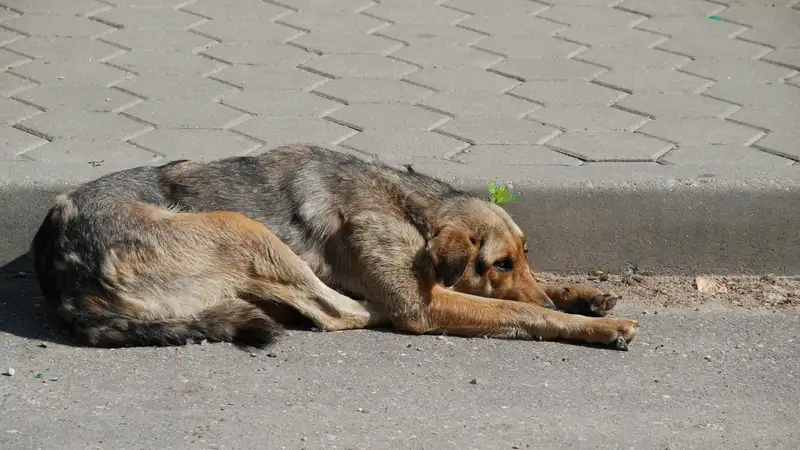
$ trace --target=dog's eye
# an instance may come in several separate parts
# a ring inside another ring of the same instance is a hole
[[[494,263],[494,267],[499,271],[500,271],[504,272],[513,270],[513,263],[511,259],[507,258],[505,259],[499,260]]]

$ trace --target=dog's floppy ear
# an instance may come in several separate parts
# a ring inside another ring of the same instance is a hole
[[[462,276],[476,249],[467,230],[448,223],[437,230],[429,243],[429,251],[433,261],[438,281],[448,288],[454,286]]]

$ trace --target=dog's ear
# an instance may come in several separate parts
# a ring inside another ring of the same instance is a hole
[[[454,225],[448,224],[438,229],[429,243],[429,251],[433,261],[438,281],[447,287],[452,287],[457,283],[464,273],[476,249],[467,230]]]

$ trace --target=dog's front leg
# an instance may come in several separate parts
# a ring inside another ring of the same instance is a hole
[[[559,310],[573,314],[578,314],[590,316],[604,316],[615,307],[621,296],[609,291],[605,291],[580,284],[559,285],[539,283],[542,288]]]
[[[430,292],[430,297],[418,314],[395,321],[396,325],[408,331],[421,334],[444,333],[463,336],[486,336],[504,338],[576,341],[594,344],[616,344],[617,348],[624,349],[626,343],[633,339],[638,329],[638,323],[631,320],[604,318],[594,318],[563,313],[538,306],[519,302],[478,297],[460,293],[436,285]]]

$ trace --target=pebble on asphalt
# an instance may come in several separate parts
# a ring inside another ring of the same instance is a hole
[[[15,369],[9,367],[4,373],[4,375],[11,377],[13,377],[15,374]]]

